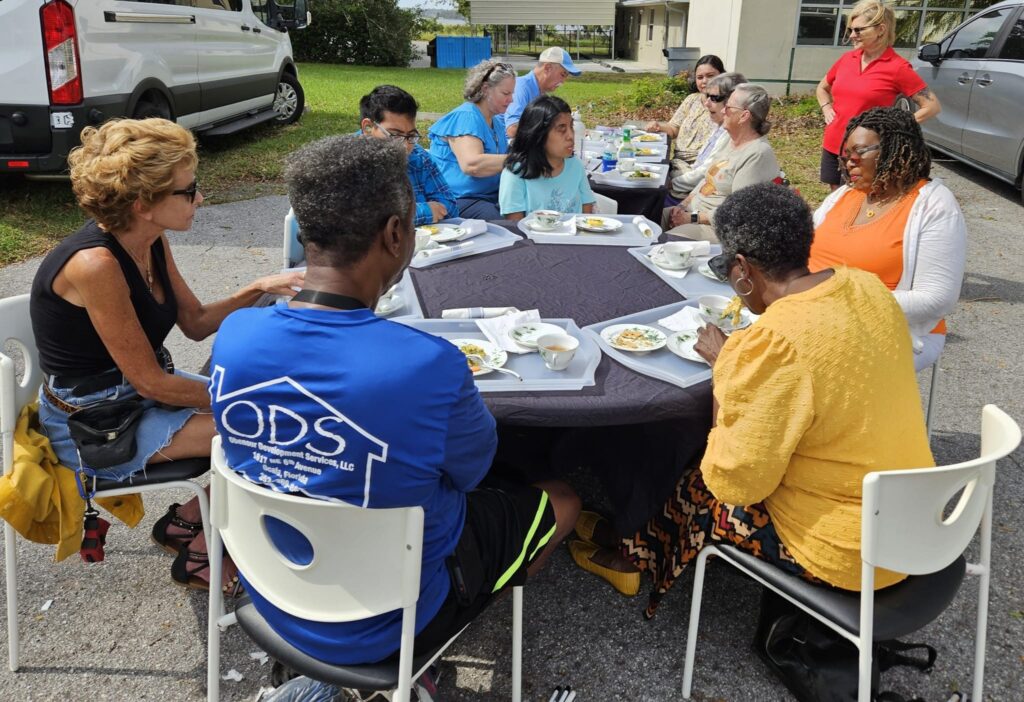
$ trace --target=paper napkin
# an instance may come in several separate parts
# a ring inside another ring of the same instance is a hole
[[[509,332],[517,326],[531,322],[540,322],[541,318],[538,310],[534,309],[477,320],[477,325],[487,338],[498,347],[508,352],[517,353],[528,353],[534,350],[520,345],[511,339]]]
[[[476,319],[496,317],[511,313],[519,312],[518,308],[514,307],[472,307],[470,308],[455,308],[443,310],[441,314],[441,319]]]
[[[705,326],[706,322],[700,315],[698,308],[694,306],[686,306],[677,312],[667,317],[657,321],[658,324],[672,331],[691,331]]]

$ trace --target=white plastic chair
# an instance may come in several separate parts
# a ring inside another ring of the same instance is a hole
[[[292,208],[290,208],[283,221],[283,263],[282,268],[290,268],[298,266],[305,258],[304,250],[298,239],[298,235],[300,230],[299,225]]]
[[[393,701],[409,701],[412,682],[457,638],[458,634],[438,650],[414,658],[413,653],[416,605],[419,594],[424,516],[422,508],[366,509],[344,503],[278,493],[242,478],[228,467],[219,436],[212,444],[211,517],[214,527],[209,540],[209,553],[219,553],[222,540],[236,565],[256,591],[281,610],[304,619],[323,622],[355,621],[398,609],[403,609],[400,662],[345,666],[323,663],[297,650],[274,632],[247,598],[240,600],[233,613],[218,619],[222,594],[216,587],[210,589],[210,621],[208,651],[208,699],[215,702],[219,695],[219,638],[221,629],[237,622],[261,648],[296,671],[314,679],[348,688],[384,690],[396,688]],[[297,564],[275,546],[267,532],[267,518],[278,519],[297,530],[310,542],[311,560]],[[513,588],[512,700],[521,699],[522,586]],[[221,563],[211,560],[211,582],[220,582]]]
[[[696,559],[682,691],[684,699],[690,699],[706,559],[712,554],[784,597],[856,645],[859,650],[859,702],[869,702],[871,694],[872,642],[908,635],[935,619],[954,598],[965,573],[979,576],[972,700],[982,700],[991,555],[992,493],[997,461],[1015,450],[1021,441],[1021,429],[1011,418],[994,405],[985,406],[982,413],[981,456],[974,460],[943,467],[868,473],[863,480],[861,593],[849,593],[813,585],[737,548],[718,545],[706,546]],[[902,583],[874,592],[875,566],[910,574]],[[962,555],[980,526],[979,563],[967,564]],[[947,515],[946,504],[962,490],[954,508]]]
[[[37,399],[39,388],[43,380],[29,314],[29,294],[0,300],[0,429],[3,451],[3,471],[5,475],[13,471],[13,441],[17,421],[21,408]],[[198,498],[205,532],[209,532],[209,512],[208,501],[202,486],[191,480],[208,472],[209,462],[205,458],[169,462],[152,471],[147,471],[122,482],[98,480],[95,497],[105,497],[172,489],[188,489]],[[19,666],[19,639],[17,601],[17,533],[11,525],[5,522],[5,577],[6,581],[9,665],[11,671],[17,671]],[[10,344],[20,353],[24,367],[20,383],[17,374],[17,362],[5,353]]]
[[[594,211],[596,214],[609,215],[614,215],[618,213],[618,202],[612,198],[603,195],[599,193],[593,193],[595,198]]]

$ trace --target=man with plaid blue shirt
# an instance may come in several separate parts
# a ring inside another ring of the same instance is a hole
[[[403,141],[408,153],[408,175],[411,182],[416,202],[415,225],[427,224],[459,216],[455,197],[429,155],[418,143],[420,135],[415,126],[418,105],[413,96],[400,88],[390,85],[381,85],[360,100],[361,133],[378,139]]]

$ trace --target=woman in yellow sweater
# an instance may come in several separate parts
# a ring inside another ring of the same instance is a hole
[[[872,274],[842,267],[811,273],[807,266],[814,225],[805,201],[782,186],[764,183],[736,192],[716,211],[716,226],[724,250],[711,266],[760,318],[754,325],[727,338],[715,327],[703,328],[696,349],[713,367],[714,423],[701,465],[684,476],[660,513],[632,537],[616,540],[608,522],[590,512],[577,523],[578,540],[569,544],[575,561],[583,568],[602,576],[626,594],[637,593],[642,570],[650,573],[655,584],[645,616],[652,617],[659,601],[707,541],[733,543],[795,575],[851,590],[859,589],[861,488],[864,475],[872,471],[933,466],[914,374],[912,342],[905,316],[887,288]],[[904,575],[880,570],[875,577],[878,588],[897,583]]]

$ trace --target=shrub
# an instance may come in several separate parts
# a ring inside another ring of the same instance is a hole
[[[399,8],[396,0],[318,0],[313,7],[314,20],[308,28],[291,33],[295,60],[300,61],[385,66],[406,66],[414,57],[411,42],[420,29],[420,11]]]
[[[627,99],[628,105],[635,108],[652,108],[677,107],[682,100],[690,91],[689,76],[684,72],[673,77],[661,79],[643,78],[634,82],[631,93]]]

